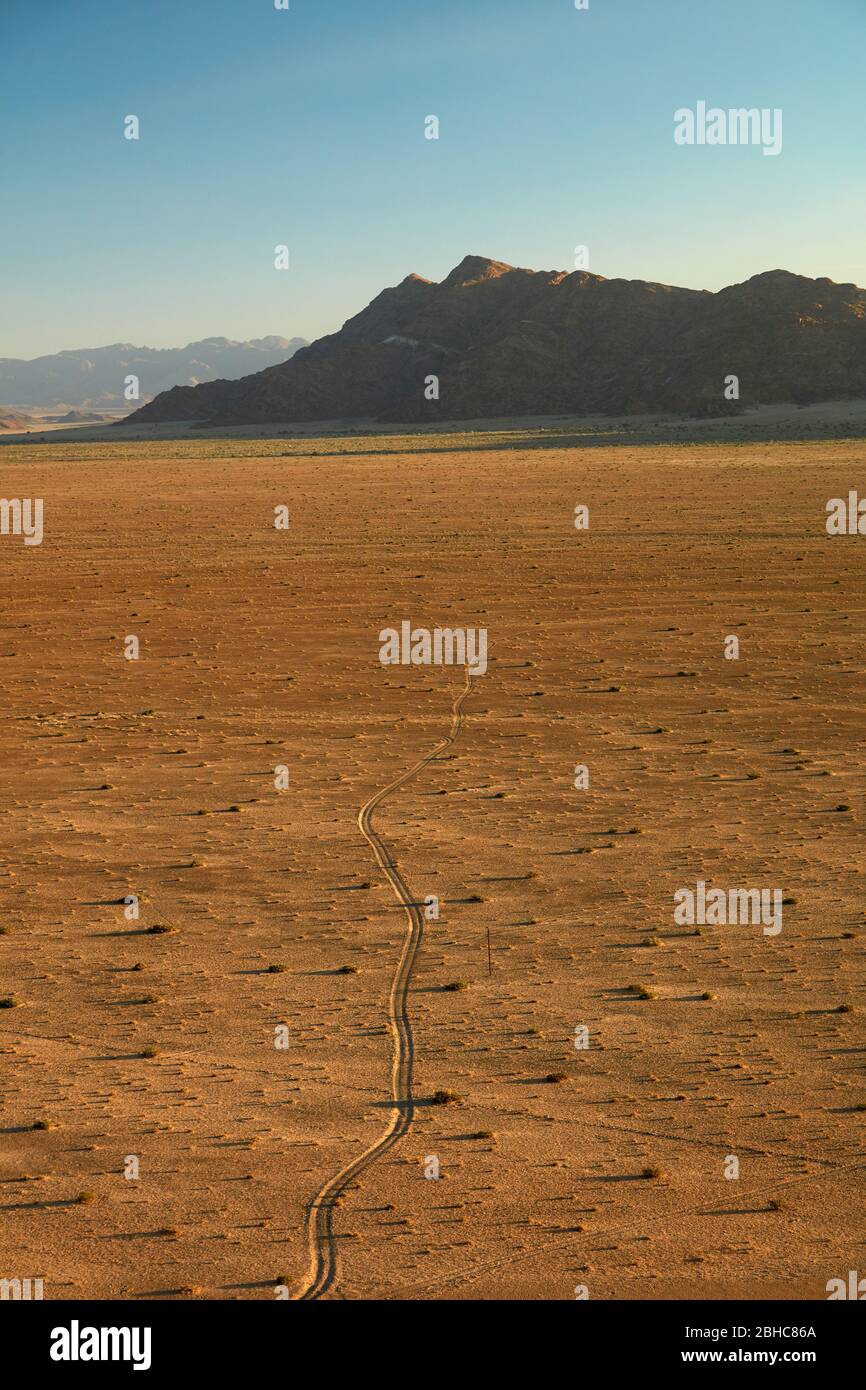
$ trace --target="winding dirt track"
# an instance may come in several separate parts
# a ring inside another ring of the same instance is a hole
[[[467,671],[466,684],[451,706],[451,728],[448,736],[403,774],[371,797],[358,813],[358,824],[408,916],[408,927],[389,993],[388,1016],[393,1038],[391,1095],[393,1103],[390,1121],[380,1137],[321,1187],[307,1206],[306,1225],[310,1263],[303,1283],[294,1291],[293,1298],[298,1301],[319,1299],[333,1287],[337,1273],[337,1241],[332,1227],[335,1202],[353,1180],[409,1131],[415,1114],[412,1091],[414,1048],[408,1009],[408,995],[413,969],[423,936],[424,913],[407,886],[384,841],[372,826],[374,810],[386,799],[452,746],[461,729],[463,703],[471,690],[471,678]]]

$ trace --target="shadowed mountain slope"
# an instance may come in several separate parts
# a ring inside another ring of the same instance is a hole
[[[598,276],[585,272],[532,271],[469,255],[440,284],[412,275],[383,292],[339,330],[298,351],[289,361],[233,382],[217,382],[165,392],[129,418],[137,422],[203,420],[220,425],[365,418],[407,423],[534,414],[574,414],[666,411],[703,413],[735,409],[724,400],[725,377],[737,375],[742,405],[789,401],[808,402],[866,396],[866,290],[774,270],[714,293]],[[427,381],[438,377],[439,400],[427,400]]]

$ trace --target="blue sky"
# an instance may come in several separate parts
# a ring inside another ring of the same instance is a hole
[[[292,0],[288,13],[257,0],[0,0],[0,260],[5,270],[0,355],[25,356],[124,340],[162,348],[209,335],[314,337],[336,329],[380,290],[412,271],[439,280],[468,252],[542,269],[573,269],[575,244],[587,244],[594,273],[713,289],[774,267],[866,284],[866,101],[863,96],[866,0],[592,0],[584,13],[570,0]],[[753,147],[678,147],[673,140],[673,112],[702,100],[721,107],[781,107],[784,149],[776,159]],[[273,247],[290,246],[291,270],[274,270]],[[141,118],[140,141],[122,138],[127,114]],[[424,140],[424,117],[440,118],[440,140]]]

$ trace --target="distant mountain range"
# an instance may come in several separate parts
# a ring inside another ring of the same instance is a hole
[[[603,278],[587,272],[536,272],[469,255],[440,284],[412,275],[381,293],[339,331],[299,350],[291,360],[237,380],[173,387],[128,418],[134,423],[201,420],[217,425],[363,418],[404,423],[534,414],[721,413],[754,404],[787,401],[804,403],[866,396],[866,290],[775,269],[714,293],[645,282]],[[725,377],[739,377],[740,403],[724,401]]]
[[[212,381],[219,377],[236,378],[284,362],[306,343],[306,339],[271,336],[243,342],[217,336],[188,344],[184,348],[154,349],[123,343],[97,348],[75,349],[30,360],[0,358],[0,402],[12,406],[31,406],[52,409],[63,407],[94,410],[130,409],[130,403],[124,399],[124,378],[131,373],[139,377],[141,398],[147,400],[175,386],[194,388],[198,383]]]

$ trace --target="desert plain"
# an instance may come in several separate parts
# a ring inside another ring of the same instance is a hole
[[[426,920],[406,989],[413,1104],[403,1131],[335,1196],[328,1299],[823,1299],[828,1280],[866,1269],[863,821],[866,678],[866,537],[827,535],[826,501],[866,485],[861,442],[848,438],[582,444],[579,437],[510,432],[5,445],[0,454],[3,496],[44,498],[44,543],[3,535],[2,764],[0,1278],[43,1278],[46,1299],[292,1299],[310,1296],[316,1196],[408,1110],[393,1104],[389,999],[411,920],[358,823],[362,806],[448,739],[462,670],[381,665],[379,631],[402,623],[488,629],[488,671],[470,682],[454,741],[374,808],[374,828],[417,903],[437,897],[439,919]],[[746,922],[693,928],[674,922],[674,893],[696,884],[781,889],[786,906],[778,936]],[[589,529],[574,528],[576,505],[589,508]]]

